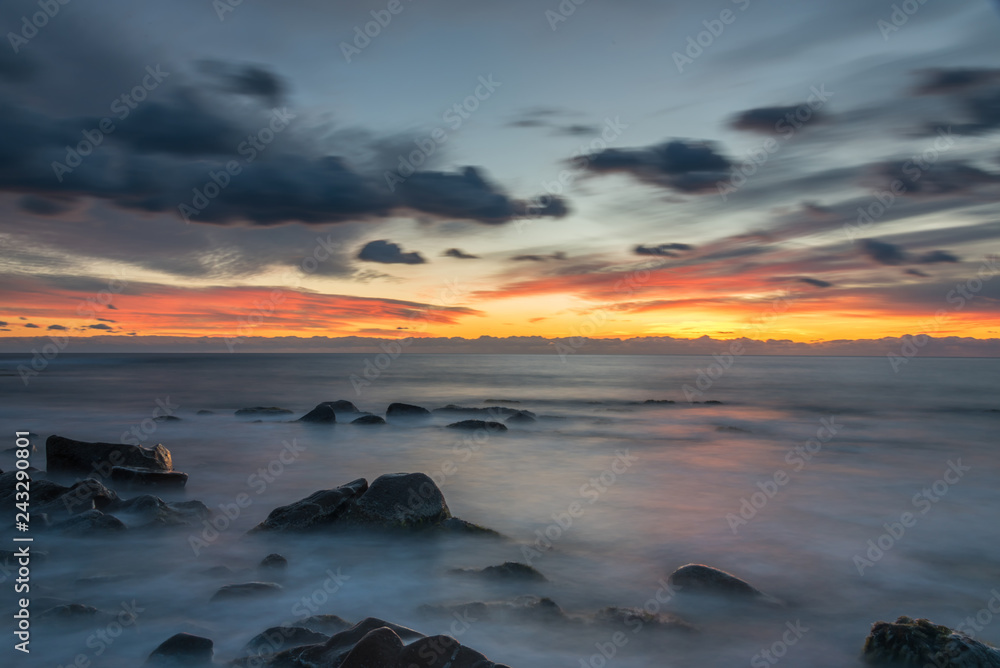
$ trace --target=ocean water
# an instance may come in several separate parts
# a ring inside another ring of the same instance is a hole
[[[914,358],[895,373],[885,358],[745,357],[720,373],[710,357],[634,356],[455,356],[404,354],[393,360],[367,355],[62,355],[24,385],[16,370],[26,357],[0,357],[0,411],[11,448],[16,430],[36,433],[33,465],[44,470],[44,439],[53,433],[80,440],[162,443],[172,451],[175,468],[191,475],[185,492],[163,495],[166,500],[199,499],[223,516],[241,494],[246,501],[225,531],[202,533],[203,527],[77,539],[39,531],[32,549],[49,554],[32,565],[33,615],[51,598],[86,604],[111,612],[138,605],[137,621],[111,638],[104,623],[75,628],[34,621],[30,656],[18,656],[14,665],[69,666],[81,656],[95,666],[138,666],[161,641],[181,630],[211,637],[220,662],[238,658],[245,642],[266,628],[310,614],[335,614],[353,622],[372,615],[429,634],[444,633],[512,668],[680,666],[861,666],[860,650],[871,623],[907,614],[973,632],[978,639],[1000,644],[1000,623],[987,608],[1000,602],[998,425],[1000,360]],[[465,536],[435,539],[359,534],[309,536],[245,535],[275,507],[358,478],[421,470],[437,480],[454,515],[502,532],[504,540]],[[451,419],[436,417],[430,424],[369,428],[236,418],[233,411],[245,406],[281,406],[302,415],[320,402],[339,399],[380,415],[394,400],[428,407],[506,405],[536,412],[539,422],[498,434],[472,436],[443,428]],[[567,614],[583,620],[605,606],[631,606],[680,616],[699,630],[689,635],[641,625],[622,630],[589,624],[510,623],[428,615],[420,605],[510,600],[518,595],[550,596]],[[785,604],[779,607],[719,600],[663,589],[667,575],[687,563],[704,563],[734,573]],[[210,605],[211,594],[223,584],[261,579],[252,569],[273,551],[290,560],[280,596]],[[489,583],[447,572],[526,559],[549,579],[542,584]],[[5,575],[0,599],[7,610],[14,603],[13,576]],[[157,406],[167,406],[181,421],[152,423]],[[2,549],[11,549],[11,519],[3,519]],[[219,564],[240,571],[230,577],[204,574]],[[685,397],[684,386],[697,387],[701,370],[703,395]],[[3,453],[0,468],[10,470],[13,455]]]

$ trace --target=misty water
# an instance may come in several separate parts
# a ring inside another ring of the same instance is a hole
[[[15,370],[26,358],[0,358],[1,413],[10,448],[15,430],[35,432],[33,466],[45,469],[44,442],[52,433],[84,441],[118,442],[138,429],[144,445],[162,443],[172,452],[174,467],[191,475],[184,493],[158,494],[167,500],[200,499],[222,517],[241,493],[250,501],[218,536],[202,527],[77,538],[36,530],[32,549],[49,553],[32,564],[33,616],[54,598],[116,612],[135,601],[137,622],[107,642],[96,635],[106,624],[67,627],[35,621],[28,666],[69,666],[81,655],[94,666],[137,666],[165,639],[181,630],[212,638],[219,662],[235,659],[252,635],[311,614],[336,614],[352,622],[373,616],[430,634],[444,633],[512,668],[773,665],[761,652],[779,645],[780,663],[795,666],[855,666],[871,623],[906,615],[956,627],[985,608],[1000,588],[998,545],[998,359],[913,359],[897,371],[883,358],[739,358],[699,396],[684,396],[714,361],[711,357],[631,356],[446,356],[403,354],[363,385],[356,382],[375,355],[197,355],[59,356],[25,386]],[[506,538],[326,533],[315,535],[245,534],[274,508],[361,477],[423,471],[438,481],[454,516],[497,530]],[[568,614],[584,618],[607,606],[631,606],[679,616],[699,629],[692,634],[644,626],[625,628],[616,645],[611,626],[457,620],[420,611],[421,605],[509,600],[521,595],[549,596]],[[313,425],[290,422],[322,402],[341,398],[377,415],[397,400],[426,407],[507,405],[537,413],[538,422],[484,437],[444,428],[458,418],[437,416],[426,425]],[[667,575],[687,563],[702,563],[729,571],[785,603],[778,607],[664,591]],[[280,595],[229,603],[208,602],[220,585],[265,579],[253,570],[264,555],[277,552],[289,560]],[[548,583],[494,583],[447,572],[528,559]],[[247,406],[281,406],[295,414],[256,422],[233,415]],[[158,402],[171,406],[180,422],[151,423]],[[897,538],[879,540],[906,512],[915,518]],[[975,631],[976,638],[1000,644],[1000,621]],[[4,611],[14,606],[13,578],[2,582]],[[2,549],[11,549],[12,517],[3,519]],[[222,564],[239,572],[230,576],[204,573]],[[567,509],[577,501],[583,509],[569,524]],[[4,453],[0,468],[10,470],[13,455]]]

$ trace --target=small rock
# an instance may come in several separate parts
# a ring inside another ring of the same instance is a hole
[[[643,401],[643,404],[648,405],[669,404],[673,404],[676,402],[672,400],[658,400],[651,399]]]
[[[383,425],[387,424],[385,419],[379,416],[373,415],[364,415],[353,420],[350,424],[359,425]]]
[[[503,432],[508,430],[504,424],[496,422],[479,420],[465,420],[447,425],[447,428],[465,430],[470,431],[483,430],[487,432]]]
[[[301,626],[317,632],[329,635],[333,635],[351,627],[353,625],[337,615],[328,614],[311,616],[301,621]]]
[[[276,553],[268,554],[258,565],[258,569],[268,571],[283,571],[287,569],[288,563],[287,559],[283,556]]]
[[[203,416],[212,415],[216,415],[215,411],[205,409],[201,409],[196,412],[196,415]]]
[[[126,530],[127,526],[114,516],[105,514],[98,510],[94,509],[82,513],[62,522],[53,525],[53,529],[69,535],[84,535],[96,533],[108,533]]]
[[[594,619],[599,623],[614,625],[624,625],[636,632],[640,629],[647,628],[653,628],[663,630],[675,630],[689,633],[696,632],[696,628],[689,623],[675,616],[662,613],[651,613],[642,608],[611,606],[597,612]]]
[[[257,416],[275,416],[292,414],[292,411],[287,409],[276,407],[259,407],[254,407],[238,409],[235,413],[236,416],[244,417]]]
[[[773,604],[780,604],[777,600],[762,592],[745,581],[725,571],[704,565],[696,564],[688,564],[674,571],[668,578],[668,583],[677,587],[682,594],[699,593],[753,598]]]
[[[533,414],[528,411],[519,411],[505,420],[506,424],[532,424],[537,422],[537,418]]]
[[[431,413],[426,409],[418,406],[401,403],[391,403],[387,409],[386,414],[386,418],[390,421],[394,419],[400,421],[404,421],[425,420],[431,418]]]
[[[162,416],[157,416],[152,418],[154,422],[160,422],[158,423],[169,422],[177,422],[181,421],[181,418],[171,415],[164,415]]]
[[[497,566],[490,566],[480,570],[470,569],[458,569],[450,571],[455,574],[475,575],[490,579],[501,580],[528,581],[543,582],[548,580],[538,570],[529,565],[516,562],[506,562]]]
[[[337,422],[334,409],[328,404],[319,404],[307,414],[297,420],[300,422],[313,423],[320,424],[333,424]]]
[[[323,404],[329,406],[337,413],[358,413],[362,412],[351,402],[346,400],[338,400],[336,401],[323,402]]]
[[[277,593],[283,590],[280,584],[269,582],[250,582],[244,583],[226,585],[217,590],[210,600],[214,602],[245,598],[264,595],[269,595]]]
[[[267,629],[250,640],[244,647],[244,652],[257,657],[264,657],[289,648],[324,643],[330,639],[328,635],[316,632],[306,628],[295,626],[279,626]]]
[[[373,481],[368,489],[357,501],[352,511],[355,520],[389,526],[407,526],[431,524],[445,520],[451,516],[443,495],[440,490],[430,477],[422,473],[396,473],[383,475]]]
[[[89,621],[101,615],[100,611],[96,607],[79,604],[66,604],[53,607],[43,612],[39,616],[39,620],[77,621],[82,620]]]
[[[186,633],[178,633],[162,643],[152,652],[147,660],[147,665],[156,666],[198,666],[211,664],[214,656],[214,643],[210,639]]]

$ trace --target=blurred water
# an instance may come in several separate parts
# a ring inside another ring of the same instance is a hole
[[[25,386],[15,371],[26,358],[0,357],[1,414],[12,446],[14,430],[38,433],[35,465],[44,469],[44,439],[54,433],[81,440],[118,441],[153,415],[158,403],[174,406],[180,422],[158,423],[143,443],[164,443],[172,452],[176,468],[192,476],[182,498],[200,499],[216,510],[245,493],[249,501],[231,527],[195,556],[187,531],[142,532],[105,539],[71,539],[39,534],[34,549],[49,551],[48,561],[34,565],[32,593],[86,603],[111,612],[134,600],[142,609],[137,624],[106,643],[90,628],[72,631],[36,623],[32,655],[18,665],[68,665],[81,653],[96,666],[138,666],[155,646],[180,629],[214,638],[218,659],[235,659],[246,640],[267,627],[302,616],[303,604],[337,572],[342,585],[309,613],[332,613],[353,621],[373,615],[430,633],[455,633],[454,620],[427,617],[416,610],[425,603],[497,600],[527,593],[550,596],[570,613],[591,613],[606,605],[640,606],[654,598],[662,579],[684,563],[701,562],[729,570],[788,603],[779,610],[703,605],[681,594],[659,608],[691,620],[702,632],[691,639],[644,629],[616,651],[607,665],[746,666],[779,639],[790,621],[809,629],[781,660],[792,665],[855,666],[870,623],[904,614],[956,626],[985,607],[1000,584],[996,513],[1000,500],[996,438],[1000,360],[915,358],[895,374],[885,358],[740,358],[698,398],[723,404],[688,404],[683,390],[714,362],[710,357],[626,356],[445,356],[403,354],[375,373],[388,359],[361,355],[196,355],[60,356]],[[397,471],[423,471],[437,479],[455,516],[500,530],[510,541],[461,538],[429,541],[375,536],[245,537],[275,507],[351,480]],[[233,411],[244,406],[282,406],[302,415],[319,402],[345,398],[376,414],[394,400],[434,407],[508,400],[541,416],[539,423],[478,440],[444,429],[445,417],[424,426],[334,427],[235,418]],[[611,631],[509,626],[480,621],[461,631],[460,641],[514,667],[601,665],[592,658]],[[216,564],[251,570],[269,552],[281,552],[291,563],[280,597],[231,605],[207,603],[221,584],[258,579],[250,570],[234,577],[208,577],[202,572]],[[551,580],[541,585],[490,585],[446,574],[448,570],[526,558]],[[860,575],[855,558],[908,511],[916,522]],[[934,486],[959,459],[967,470],[952,484]],[[1000,644],[1000,623],[990,623],[976,637]],[[537,552],[524,551],[546,532],[557,538]],[[291,442],[297,453],[288,465],[276,463]],[[629,465],[612,475],[612,465],[624,450]],[[114,582],[79,582],[80,578],[113,574]],[[562,529],[574,501],[584,510]],[[9,578],[2,585],[5,605],[14,599]],[[674,400],[675,404],[642,405],[647,399]]]

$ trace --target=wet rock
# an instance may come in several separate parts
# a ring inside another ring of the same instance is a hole
[[[329,406],[337,413],[362,413],[352,402],[345,400],[338,400],[336,401],[323,402],[323,404]]]
[[[272,595],[283,590],[280,584],[269,582],[248,582],[244,583],[226,585],[217,590],[210,600],[214,602],[248,598],[266,595]]]
[[[341,519],[352,506],[354,501],[367,491],[369,485],[365,479],[359,479],[334,489],[319,491],[306,498],[291,504],[274,509],[263,522],[252,531],[308,531],[328,526]]]
[[[184,487],[188,479],[188,474],[176,471],[161,471],[152,469],[116,466],[112,468],[110,478],[112,482],[117,483],[127,488],[143,487],[166,488],[179,489]]]
[[[320,424],[333,424],[337,422],[336,418],[336,414],[333,408],[328,404],[323,403],[318,405],[308,413],[302,417],[298,419],[298,422],[302,422]]]
[[[121,500],[109,506],[109,511],[124,518],[128,524],[134,528],[155,526],[162,527],[195,526],[211,515],[210,510],[201,502],[196,500],[173,503],[168,503],[155,496],[149,495],[143,495],[127,500]]]
[[[425,420],[431,418],[431,413],[426,409],[418,406],[401,403],[391,403],[387,409],[386,414],[387,421],[410,421]]]
[[[385,629],[394,634],[398,640],[424,637],[419,632],[375,618],[366,618],[349,628],[334,635],[325,643],[286,650],[275,655],[273,665],[280,666],[300,666],[304,668],[314,666],[336,666],[340,668],[346,668],[345,660],[350,652],[370,633],[377,630]],[[369,664],[373,668],[395,668],[396,664],[391,657],[389,662]],[[398,646],[402,649],[402,641]]]
[[[383,475],[375,480],[364,494],[358,498],[351,511],[352,519],[364,523],[392,526],[396,525],[405,526],[424,525],[437,523],[452,516],[442,493],[430,477],[422,473],[395,473]]]
[[[336,615],[328,614],[311,616],[301,621],[300,625],[310,630],[329,635],[333,635],[351,627],[351,623]]]
[[[151,419],[155,422],[161,423],[168,422],[177,422],[181,421],[181,418],[171,415],[165,415],[161,416],[157,416]]]
[[[86,511],[59,523],[54,524],[52,528],[57,531],[70,535],[84,535],[106,533],[113,533],[126,530],[126,525],[117,518],[95,509]]]
[[[893,623],[875,622],[864,644],[863,657],[868,665],[885,666],[895,666],[901,668],[922,668],[929,665],[938,668],[1000,668],[1000,651],[974,639],[965,634],[940,625],[936,625],[925,619],[913,619],[903,616]]]
[[[696,564],[689,564],[675,570],[668,578],[668,583],[678,588],[679,593],[685,594],[694,593],[709,594],[752,599],[775,604],[779,603],[776,599],[762,592],[745,581],[725,571],[704,565]]]
[[[246,417],[275,416],[280,416],[292,414],[292,411],[287,409],[276,407],[263,407],[260,406],[256,407],[242,408],[235,411],[235,416]]]
[[[46,463],[48,472],[82,473],[102,478],[109,476],[114,466],[122,466],[167,471],[172,471],[172,458],[168,449],[159,444],[151,448],[134,445],[78,441],[54,435],[46,440]]]
[[[396,658],[395,668],[409,668],[413,666],[421,666],[425,668],[499,668],[499,664],[489,661],[485,655],[462,645],[454,638],[442,635],[419,639],[403,648]],[[365,664],[359,664],[349,667],[346,661],[343,668],[362,668]]]
[[[258,570],[276,572],[282,572],[286,570],[288,566],[288,560],[283,556],[277,553],[273,553],[268,555],[262,560],[258,566]]]
[[[516,562],[506,562],[500,565],[491,566],[481,569],[455,569],[450,573],[461,575],[472,575],[494,580],[530,582],[544,582],[548,579],[532,566]]]
[[[40,515],[47,515],[50,519],[57,520],[94,509],[104,510],[119,499],[117,494],[95,479],[87,479],[76,483],[68,487],[52,481],[41,479],[36,477],[30,479],[33,513]],[[16,502],[15,471],[0,475],[0,507],[12,507]]]
[[[503,432],[507,431],[507,427],[501,423],[474,419],[472,420],[465,420],[447,425],[447,428],[471,431],[483,430],[487,432]]]
[[[385,419],[379,416],[373,415],[364,415],[353,420],[350,424],[359,425],[383,425],[387,424]]]
[[[155,666],[196,666],[211,665],[214,654],[214,643],[210,639],[186,633],[178,633],[162,643],[151,653],[147,660],[146,665]]]
[[[313,645],[327,642],[330,636],[299,626],[279,626],[267,629],[250,640],[244,647],[244,652],[252,656],[265,657],[283,650],[306,645]]]
[[[506,424],[519,425],[523,425],[536,423],[537,419],[535,415],[528,411],[519,411],[504,420]]]
[[[402,641],[396,633],[389,628],[381,627],[366,634],[351,650],[344,659],[341,668],[368,668],[374,666],[383,666],[388,667],[398,665],[397,658],[404,646]]]
[[[598,623],[616,626],[623,625],[636,632],[641,629],[648,628],[669,631],[681,631],[687,633],[696,632],[696,627],[678,617],[663,613],[651,613],[641,608],[610,606],[598,611],[594,617],[594,621]]]
[[[500,537],[500,534],[494,530],[461,519],[456,517],[451,517],[438,524],[439,527],[451,533],[460,533]]]

